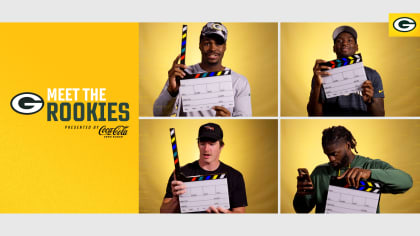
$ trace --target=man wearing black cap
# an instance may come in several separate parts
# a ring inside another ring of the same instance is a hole
[[[222,65],[222,60],[226,49],[227,31],[226,27],[222,23],[216,22],[209,22],[202,28],[199,47],[202,55],[201,63],[190,66],[179,64],[180,54],[176,57],[171,68],[168,72],[168,80],[165,85],[159,96],[155,101],[153,111],[155,116],[169,116],[175,114],[178,116],[191,116],[195,117],[199,116],[203,117],[216,116],[252,116],[250,93],[250,87],[247,79],[243,76],[233,71],[231,72],[232,83],[232,87],[234,91],[234,106],[231,110],[221,106],[214,106],[213,109],[205,111],[184,112],[179,94],[179,82],[176,81],[176,77],[184,78],[186,73],[193,74],[197,73],[214,72],[230,69]]]
[[[384,92],[381,78],[377,72],[369,67],[365,67],[367,79],[362,85],[362,95],[354,93],[346,96],[340,96],[327,99],[322,88],[322,76],[326,76],[331,75],[326,70],[331,68],[321,64],[327,62],[318,58],[313,69],[314,74],[312,80],[311,92],[307,107],[308,115],[313,116],[384,116]],[[333,49],[338,58],[346,57],[354,55],[358,51],[357,36],[357,32],[351,26],[339,26],[333,33],[334,46]]]
[[[224,147],[223,136],[223,132],[219,125],[212,123],[208,123],[201,126],[199,130],[198,141],[198,147],[200,152],[200,156],[199,160],[188,164],[182,167],[181,171],[185,176],[208,175],[220,173],[226,173],[228,183],[229,195],[230,209],[226,209],[219,207],[210,206],[207,210],[208,213],[245,213],[245,208],[247,205],[247,201],[244,180],[242,174],[238,171],[220,161],[219,157],[223,147]],[[186,192],[185,186],[182,181],[174,180],[173,173],[169,179],[166,190],[166,193],[160,209],[161,213],[175,213],[180,211],[179,201],[178,196]]]

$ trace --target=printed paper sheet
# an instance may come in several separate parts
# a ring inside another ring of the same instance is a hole
[[[232,108],[234,105],[234,93],[232,87],[232,82],[231,75],[223,75],[221,76],[208,77],[202,78],[181,80],[180,91],[183,107],[183,111],[186,112],[206,110],[210,110],[213,106],[222,106],[226,108]]]
[[[228,209],[230,208],[228,191],[227,178],[221,178],[223,179],[207,180],[198,181],[190,182],[184,182],[187,188],[185,194],[180,195],[179,199],[180,201],[181,213],[195,212],[199,212],[207,210],[210,206],[221,207]]]

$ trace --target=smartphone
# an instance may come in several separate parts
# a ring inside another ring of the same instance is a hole
[[[303,181],[304,187],[313,187],[313,186],[308,170],[305,168],[298,168],[298,172],[299,174],[298,179],[299,181]],[[313,193],[313,189],[311,190],[304,190],[304,192],[311,193]]]
[[[299,178],[303,180],[311,181],[308,170],[305,168],[298,168],[298,170]]]

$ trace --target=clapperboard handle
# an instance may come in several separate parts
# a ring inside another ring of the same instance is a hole
[[[181,51],[180,64],[186,65],[185,64],[186,49],[187,37],[187,31],[188,27],[187,25],[183,25],[182,30]]]
[[[187,33],[188,27],[187,25],[183,25],[182,28],[182,32],[181,49],[180,60],[180,64],[185,65],[186,52],[187,38]],[[178,75],[176,78],[177,83],[178,82],[179,82],[181,78]],[[184,69],[180,69],[187,74],[188,74]]]
[[[352,64],[360,62],[362,62],[362,57],[360,53],[347,57],[345,57],[334,60],[329,61],[324,63],[320,63],[321,66],[327,66],[332,68],[337,68],[343,66]],[[321,69],[321,71],[325,71],[329,69],[327,69]]]
[[[173,157],[175,169],[175,176],[177,180],[184,180],[184,176],[181,172],[179,160],[179,154],[178,152],[176,139],[175,132],[175,128],[170,128],[170,134],[172,147]]]

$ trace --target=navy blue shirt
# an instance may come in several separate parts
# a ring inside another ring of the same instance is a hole
[[[323,116],[368,116],[367,107],[363,100],[361,94],[355,93],[345,96],[339,96],[327,99],[325,95],[324,89],[321,89],[320,94],[320,101],[323,105]],[[374,93],[373,98],[384,98],[384,94],[382,81],[380,75],[374,70],[370,68],[365,66],[364,68],[366,73],[367,79],[371,81],[374,89]],[[314,85],[314,80],[312,80],[312,89]]]

